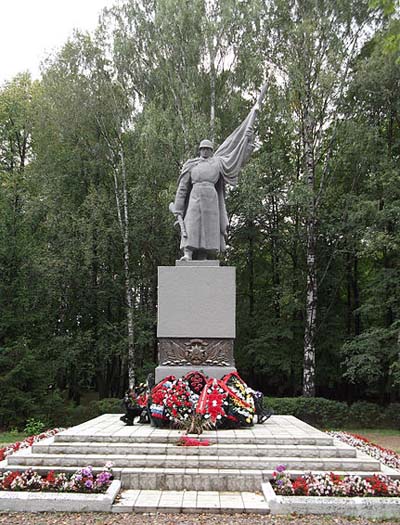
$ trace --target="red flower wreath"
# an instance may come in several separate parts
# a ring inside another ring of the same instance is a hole
[[[212,379],[204,389],[200,397],[197,407],[197,413],[202,414],[205,418],[209,418],[214,425],[216,421],[226,415],[226,413],[223,406],[228,395],[224,388],[222,388],[217,379]]]

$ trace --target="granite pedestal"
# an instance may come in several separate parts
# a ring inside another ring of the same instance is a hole
[[[162,266],[158,268],[158,325],[157,329],[159,357],[159,365],[156,369],[156,382],[171,374],[180,377],[193,370],[201,371],[208,376],[220,378],[224,375],[235,370],[233,347],[235,335],[236,294],[235,267],[219,267],[219,261],[177,261],[175,267]]]

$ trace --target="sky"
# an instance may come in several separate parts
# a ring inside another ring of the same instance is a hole
[[[39,64],[52,51],[62,46],[75,29],[92,31],[96,26],[101,9],[115,4],[116,0],[0,0],[0,85],[6,80],[10,80],[19,72],[29,70],[34,78],[40,78]]]

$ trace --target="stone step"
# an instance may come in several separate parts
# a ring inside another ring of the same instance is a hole
[[[183,491],[181,490],[211,491],[239,491],[245,488],[249,491],[259,491],[263,480],[263,474],[262,470],[255,469],[241,470],[237,469],[197,468],[155,468],[146,467],[142,468],[129,468],[121,469],[120,477],[123,488],[144,489],[172,490]]]
[[[222,513],[226,514],[243,513],[248,513],[269,514],[270,510],[263,495],[250,492],[186,491],[178,491],[129,489],[121,491],[119,501],[112,506],[112,512],[118,513],[129,512],[172,513]]]
[[[233,468],[241,470],[254,469],[273,469],[280,464],[285,464],[287,468],[293,469],[316,470],[345,470],[349,471],[358,470],[380,470],[380,462],[372,458],[360,457],[351,458],[343,457],[328,458],[304,457],[283,457],[225,456],[202,455],[198,456],[188,455],[159,455],[153,454],[141,455],[125,454],[127,455],[108,454],[107,456],[95,454],[85,454],[84,462],[81,454],[35,454],[22,451],[8,457],[7,465],[44,466],[50,465],[63,466],[75,466],[79,468],[86,465],[101,467],[110,460],[115,467],[126,468],[132,467],[181,468],[213,468],[226,469]]]
[[[52,438],[51,442],[34,444],[31,451],[36,454],[102,454],[106,455],[110,454],[159,455],[190,455],[197,456],[201,455],[214,456],[231,456],[237,454],[258,457],[344,457],[356,457],[356,450],[348,445],[339,444],[335,446],[286,445],[264,445],[230,444],[218,443],[213,445],[192,447],[180,446],[170,443],[95,443],[55,442]]]
[[[289,437],[285,435],[246,437],[239,434],[237,438],[228,434],[216,437],[212,435],[206,435],[202,434],[201,439],[208,439],[213,443],[236,444],[246,444],[289,445],[306,445],[329,446],[333,446],[333,438],[329,436],[325,437]],[[128,437],[123,435],[95,434],[97,435],[84,434],[74,435],[76,434],[62,434],[54,436],[55,442],[72,442],[77,443],[81,442],[104,443],[125,443]],[[180,436],[184,435],[184,433],[171,435],[135,436],[129,436],[129,441],[133,443],[167,443],[176,444]]]
[[[213,443],[254,445],[305,445],[332,446],[334,441],[332,437],[320,431],[292,416],[272,416],[262,425],[257,424],[253,427],[234,430],[226,430],[206,431],[201,435],[200,439],[208,439]],[[55,436],[54,442],[95,443],[120,443],[145,444],[156,443],[161,444],[170,443],[174,444],[186,433],[182,430],[155,428],[149,425],[143,425],[125,426],[119,419],[119,414],[105,414],[96,418],[64,431]]]

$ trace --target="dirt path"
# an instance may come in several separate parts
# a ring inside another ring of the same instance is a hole
[[[369,525],[381,523],[377,520],[353,519],[349,518],[314,516],[270,516],[238,514],[234,515],[218,514],[198,514],[194,515],[174,514],[123,514],[87,513],[82,514],[54,513],[33,514],[25,513],[0,514],[0,524],[5,525],[176,525],[285,525],[289,524],[294,525]],[[400,520],[384,521],[385,525],[399,524]]]
[[[381,435],[378,430],[377,432],[369,431],[371,432],[363,432],[362,435],[371,441],[381,446],[392,450],[400,454],[400,430],[397,436],[389,436]]]

